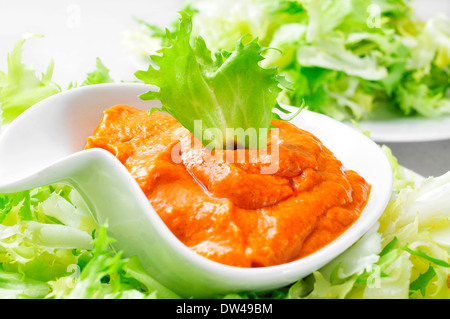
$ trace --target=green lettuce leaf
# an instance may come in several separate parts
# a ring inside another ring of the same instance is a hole
[[[147,92],[140,97],[145,100],[154,99],[160,100],[162,104],[162,110],[171,114],[186,128],[196,136],[206,146],[213,149],[233,147],[237,143],[241,147],[249,147],[249,142],[236,139],[234,130],[230,133],[229,129],[241,129],[245,132],[249,129],[255,129],[257,138],[252,148],[256,148],[267,145],[267,137],[271,120],[277,116],[273,109],[279,107],[277,103],[277,97],[281,90],[279,86],[281,81],[275,68],[264,69],[258,64],[263,58],[260,53],[266,49],[259,45],[256,39],[244,44],[242,37],[237,43],[235,50],[231,53],[223,51],[217,52],[213,55],[201,37],[191,39],[192,24],[189,16],[183,13],[176,38],[171,39],[171,46],[160,50],[161,55],[152,56],[152,60],[159,66],[150,65],[148,71],[136,71],[136,77],[148,84],[156,85],[160,90]],[[195,120],[201,120],[201,129],[196,130]]]
[[[85,80],[82,84],[82,86],[97,84],[102,83],[111,83],[115,81],[110,77],[109,72],[110,71],[103,63],[100,58],[96,58],[96,66],[95,70],[87,74],[87,76]]]
[[[44,298],[51,290],[50,286],[46,282],[30,279],[22,274],[17,273],[13,273],[4,271],[0,268],[0,299],[35,299]]]
[[[40,35],[26,35],[16,43],[14,48],[8,56],[7,63],[8,69],[7,73],[0,73],[0,100],[1,124],[5,124],[9,123],[16,117],[31,106],[43,99],[61,91],[60,87],[51,80],[53,72],[54,62],[50,62],[45,73],[40,76],[37,75],[35,70],[30,67],[22,63],[23,44],[31,37],[37,37]]]
[[[41,35],[33,34],[25,34],[21,39],[17,41],[12,51],[8,54],[7,61],[8,70],[5,72],[0,71],[0,125],[7,125],[28,108],[40,101],[46,98],[62,91],[61,87],[52,80],[54,65],[53,59],[49,64],[45,73],[39,76],[34,68],[23,63],[22,58],[24,44],[31,38],[42,37]],[[109,76],[109,69],[97,57],[95,69],[87,74],[86,79],[82,82],[81,86],[91,85],[101,83],[110,83],[115,81]],[[69,85],[68,89],[77,87],[77,83],[73,82]]]
[[[86,250],[92,247],[92,239],[91,234],[97,225],[90,214],[70,201],[69,194],[75,191],[63,185],[54,185],[30,191],[11,194],[1,194],[0,208],[2,212],[0,227],[0,265],[5,271],[22,273],[31,279],[45,281],[64,275],[70,265],[77,263],[78,250]],[[63,224],[60,220],[74,220],[78,219],[80,228]],[[53,203],[52,212],[47,213],[48,203]]]
[[[143,268],[136,256],[129,258],[124,258],[121,252],[115,252],[110,249],[110,244],[115,241],[107,235],[107,224],[98,229],[97,237],[93,241],[94,248],[88,251],[89,256],[85,263],[76,276],[64,276],[48,283],[53,290],[45,297],[60,299],[143,299],[152,298],[175,299],[179,298],[177,295],[153,279],[148,274]]]

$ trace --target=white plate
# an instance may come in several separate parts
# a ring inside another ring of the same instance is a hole
[[[381,121],[372,121],[360,122],[359,124],[362,129],[370,131],[372,139],[377,142],[389,143],[390,142],[418,142],[437,141],[450,139],[450,116],[436,119],[418,118],[420,117],[411,118],[403,118]],[[438,12],[450,15],[450,2],[447,0],[416,0],[411,2],[417,16],[424,20],[430,18]]]
[[[392,142],[419,142],[436,141],[450,139],[450,116],[438,118],[425,118],[419,117],[403,118],[381,121],[363,121],[359,123],[361,128],[370,132],[371,137],[374,141],[387,143]],[[352,126],[354,124],[348,124]]]

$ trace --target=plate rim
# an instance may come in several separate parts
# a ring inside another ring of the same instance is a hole
[[[403,117],[401,118],[383,121],[363,121],[357,122],[361,129],[366,130],[370,133],[371,139],[377,142],[394,143],[403,143],[426,142],[450,140],[450,115],[445,115],[435,118]],[[346,121],[346,125],[354,126],[353,123]],[[430,127],[438,125],[436,130],[435,126],[432,130],[428,130]]]

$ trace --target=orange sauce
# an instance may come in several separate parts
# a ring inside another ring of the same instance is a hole
[[[250,162],[248,153],[244,159],[235,155],[240,150],[218,151],[211,155],[205,147],[194,147],[196,138],[172,117],[164,113],[156,112],[149,116],[147,111],[142,111],[130,106],[116,105],[104,112],[103,118],[91,136],[87,138],[86,148],[103,148],[115,155],[131,173],[161,218],[178,239],[195,252],[207,258],[224,264],[242,267],[257,267],[281,264],[307,256],[334,240],[356,221],[367,202],[370,192],[370,185],[354,171],[345,169],[340,161],[313,135],[285,121],[273,120],[272,124],[278,128],[277,151],[277,171],[272,174],[262,174],[263,156]]]

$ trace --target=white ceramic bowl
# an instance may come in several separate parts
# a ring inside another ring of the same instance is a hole
[[[141,84],[126,84],[121,83],[89,86],[69,90],[42,101],[26,111],[14,121],[0,137],[0,192],[11,192],[59,182],[68,183],[80,191],[100,224],[108,220],[110,235],[118,241],[113,246],[128,256],[137,254],[145,267],[154,278],[183,297],[210,297],[216,294],[244,291],[262,291],[288,285],[316,270],[347,249],[375,224],[390,199],[392,188],[392,171],[388,159],[376,144],[358,131],[328,117],[304,110],[292,122],[299,127],[316,135],[342,162],[347,169],[353,169],[366,179],[372,186],[370,198],[360,218],[340,237],[315,253],[296,261],[276,266],[257,268],[239,268],[216,263],[191,251],[172,234],[154,210],[138,185],[125,168],[114,156],[102,149],[83,150],[86,140],[100,121],[104,110],[116,104],[126,104],[145,109],[158,105],[159,101],[141,101],[138,96],[154,87]]]

